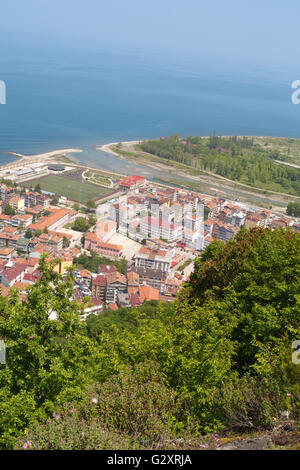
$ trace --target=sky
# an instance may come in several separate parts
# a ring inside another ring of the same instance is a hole
[[[86,49],[104,52],[114,51],[138,53],[140,52],[157,54],[180,55],[233,61],[255,65],[275,66],[299,70],[300,0],[216,0],[212,1],[196,0],[65,0],[11,0],[1,3],[0,16],[0,48],[5,46],[4,35],[9,36],[14,42],[22,41],[55,47]]]

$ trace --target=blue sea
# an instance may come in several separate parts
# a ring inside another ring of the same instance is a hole
[[[84,163],[130,174],[137,171],[137,167],[95,150],[94,146],[109,142],[153,138],[178,132],[182,136],[190,134],[203,136],[212,134],[214,130],[221,135],[262,135],[300,137],[300,107],[291,103],[291,82],[299,78],[285,71],[268,69],[260,66],[254,67],[247,64],[230,64],[210,58],[205,59],[135,53],[101,52],[60,48],[45,48],[38,45],[2,39],[0,53],[0,79],[5,81],[7,89],[7,104],[0,106],[0,164],[10,161],[14,158],[4,153],[8,151],[25,154],[33,154],[58,149],[79,147],[85,151],[81,154],[76,154],[76,158]]]

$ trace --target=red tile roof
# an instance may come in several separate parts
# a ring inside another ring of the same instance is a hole
[[[137,182],[142,180],[146,180],[146,178],[139,176],[135,175],[131,175],[124,178],[119,182],[119,185],[124,186],[130,187],[137,183]]]

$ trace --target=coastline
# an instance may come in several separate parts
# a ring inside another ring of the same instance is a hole
[[[68,154],[69,153],[77,153],[82,152],[82,149],[73,148],[69,149],[60,149],[52,151],[39,154],[25,155],[19,153],[11,152],[4,152],[7,154],[19,158],[13,162],[7,163],[0,165],[0,170],[6,169],[13,168],[22,164],[36,163],[41,161]]]
[[[96,145],[95,148],[97,150],[103,151],[104,152],[109,153],[120,158],[120,155],[116,152],[115,152],[109,147],[114,146],[115,146],[119,144],[126,147],[126,146],[130,147],[146,140],[147,139],[140,139],[142,140],[129,141],[117,142],[113,142],[105,144],[100,146]]]
[[[257,201],[263,201],[262,207],[266,207],[269,204],[273,205],[277,210],[282,211],[281,203],[285,205],[290,201],[299,200],[300,196],[297,196],[286,193],[278,192],[261,188],[250,187],[246,184],[234,181],[213,173],[207,172],[197,176],[189,173],[188,168],[184,168],[184,165],[176,166],[176,162],[168,163],[162,161],[160,157],[141,151],[137,151],[133,146],[148,139],[142,139],[140,140],[108,143],[101,146],[96,146],[95,149],[109,153],[124,161],[133,162],[135,152],[138,157],[138,161],[141,165],[164,172],[169,172],[171,176],[187,178],[193,183],[202,182],[210,185],[210,195],[219,191],[228,192],[234,191],[238,194],[238,198],[242,201],[256,200],[251,206],[255,206]],[[267,139],[271,148],[274,146],[269,140],[287,139],[283,137],[263,136],[248,136],[258,140]],[[122,144],[120,149],[124,152],[128,152],[128,156],[117,152],[110,148],[119,144]],[[174,182],[161,179],[166,184],[170,183],[174,185]],[[297,165],[291,164],[284,162],[287,165],[298,167]],[[268,204],[263,199],[270,198]],[[228,194],[228,198],[233,197]],[[300,139],[294,139],[299,141]]]
[[[196,189],[204,194],[212,196],[221,192],[227,199],[250,203],[253,206],[268,207],[271,205],[281,211],[284,206],[290,201],[299,200],[300,196],[293,196],[290,194],[267,190],[260,188],[250,187],[246,184],[233,181],[221,176],[208,172],[204,172],[198,175],[193,174],[185,165],[162,161],[161,158],[133,148],[138,144],[149,139],[141,139],[139,140],[106,143],[102,145],[94,145],[95,150],[101,151],[112,155],[118,159],[139,164],[162,173],[162,178],[159,178],[161,184],[166,185],[176,185],[176,180],[178,180],[178,186],[185,187],[194,191],[195,184],[202,186],[202,189]],[[34,155],[26,155],[10,152],[5,152],[19,158],[11,163],[0,165],[0,170],[3,174],[5,170],[15,168],[21,165],[32,165],[35,163],[42,163],[52,162],[61,163],[60,158],[70,153],[83,152],[83,150],[75,148],[69,149],[61,149]],[[75,160],[74,166],[87,169],[99,170],[104,173],[114,174],[119,177],[124,176],[120,173],[113,170],[108,171],[96,166],[88,166]],[[287,138],[277,137],[272,137],[252,136],[256,140],[267,139],[269,148],[273,147],[272,139],[285,140]],[[120,145],[120,149],[124,153],[113,150],[112,147]],[[300,152],[296,156],[300,158]],[[278,161],[278,164],[283,163]]]

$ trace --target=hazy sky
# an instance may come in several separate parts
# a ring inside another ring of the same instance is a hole
[[[246,61],[252,64],[277,64],[281,67],[290,67],[299,70],[300,4],[299,0],[180,0],[10,0],[1,3],[0,18],[0,37],[10,32],[17,39],[25,36],[37,44],[52,43],[55,47],[58,42],[67,47],[71,45],[84,49],[89,48],[102,51],[116,50],[138,52],[157,52],[173,54],[184,54],[227,58]]]

